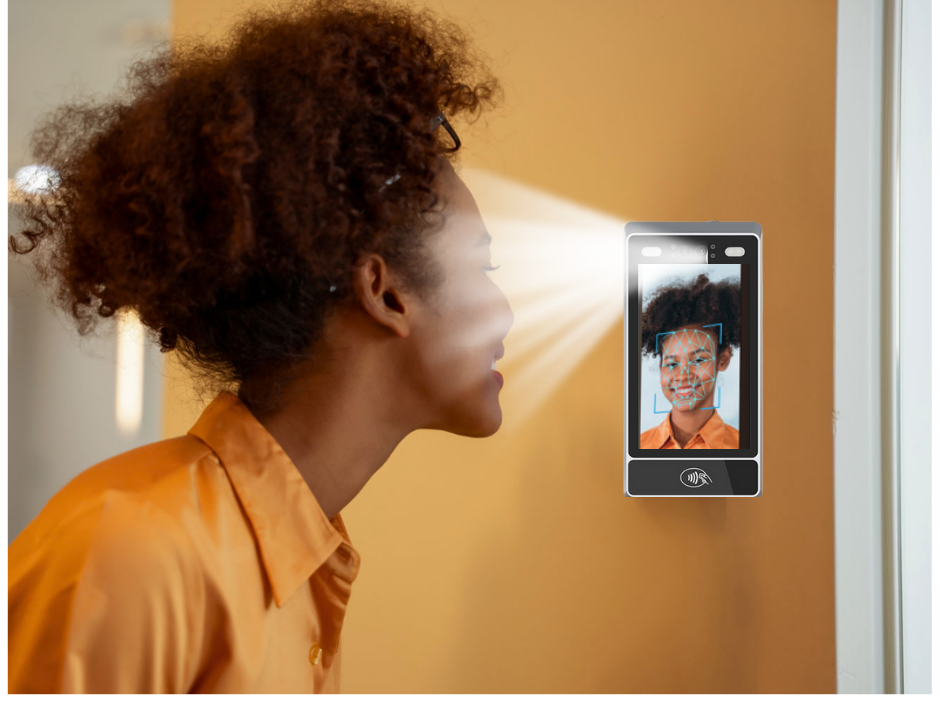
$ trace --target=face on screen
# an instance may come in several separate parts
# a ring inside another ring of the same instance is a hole
[[[689,411],[714,407],[714,395],[718,372],[727,370],[730,359],[730,349],[718,355],[718,327],[714,325],[691,324],[676,330],[659,334],[660,362],[660,381],[663,394],[676,411]]]

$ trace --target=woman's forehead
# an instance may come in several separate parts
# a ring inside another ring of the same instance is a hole
[[[486,230],[477,204],[472,194],[460,177],[451,171],[447,176],[441,179],[443,224],[442,231],[448,234],[448,243],[445,247],[460,250],[477,246]]]
[[[689,351],[699,348],[716,349],[715,333],[701,326],[693,325],[687,325],[677,329],[662,333],[659,335],[664,354],[676,351]]]

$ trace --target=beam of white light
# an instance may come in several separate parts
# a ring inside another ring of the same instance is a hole
[[[583,231],[488,217],[483,215],[494,238],[494,261],[502,266],[493,279],[502,287],[514,310],[516,318],[511,335],[515,335],[514,350],[520,353],[539,348],[558,326],[578,321],[609,300],[622,301],[623,284],[622,247],[619,237],[623,225],[615,221],[607,238],[598,239]]]
[[[623,311],[622,304],[615,301],[598,306],[595,311],[578,322],[553,343],[541,350],[537,358],[526,364],[513,377],[513,385],[518,388],[519,394],[510,413],[505,418],[508,432],[515,430],[533,413],[594,347],[602,336],[609,330],[611,321],[619,321]],[[619,372],[610,372],[612,378]],[[623,390],[618,385],[617,390]]]
[[[499,367],[506,377],[504,428],[511,431],[522,424],[586,356],[610,329],[622,320],[624,291],[623,225],[630,219],[613,217],[494,175],[484,170],[465,168],[459,173],[476,200],[492,238],[493,263],[501,268],[489,274],[506,294],[516,319],[505,341],[506,355]]]
[[[122,312],[118,315],[117,348],[116,421],[119,429],[123,434],[132,435],[137,433],[141,424],[143,405],[144,359],[144,335],[142,326],[135,313]]]

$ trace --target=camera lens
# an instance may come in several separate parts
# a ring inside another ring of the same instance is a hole
[[[698,246],[696,253],[699,255],[703,255],[707,252],[704,246],[700,246],[699,248]]]
[[[684,256],[688,254],[688,247],[683,246],[681,250],[681,254]]]

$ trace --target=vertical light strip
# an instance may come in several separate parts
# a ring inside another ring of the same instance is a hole
[[[882,226],[882,330],[885,335],[882,339],[882,520],[885,686],[885,693],[903,693],[903,661],[901,631],[900,543],[899,414],[899,189],[899,141],[901,18],[903,0],[885,0],[884,11],[883,95]]]
[[[117,345],[116,421],[119,431],[126,435],[134,435],[139,431],[142,419],[144,371],[144,343],[143,330],[136,313],[124,311],[118,314]]]

